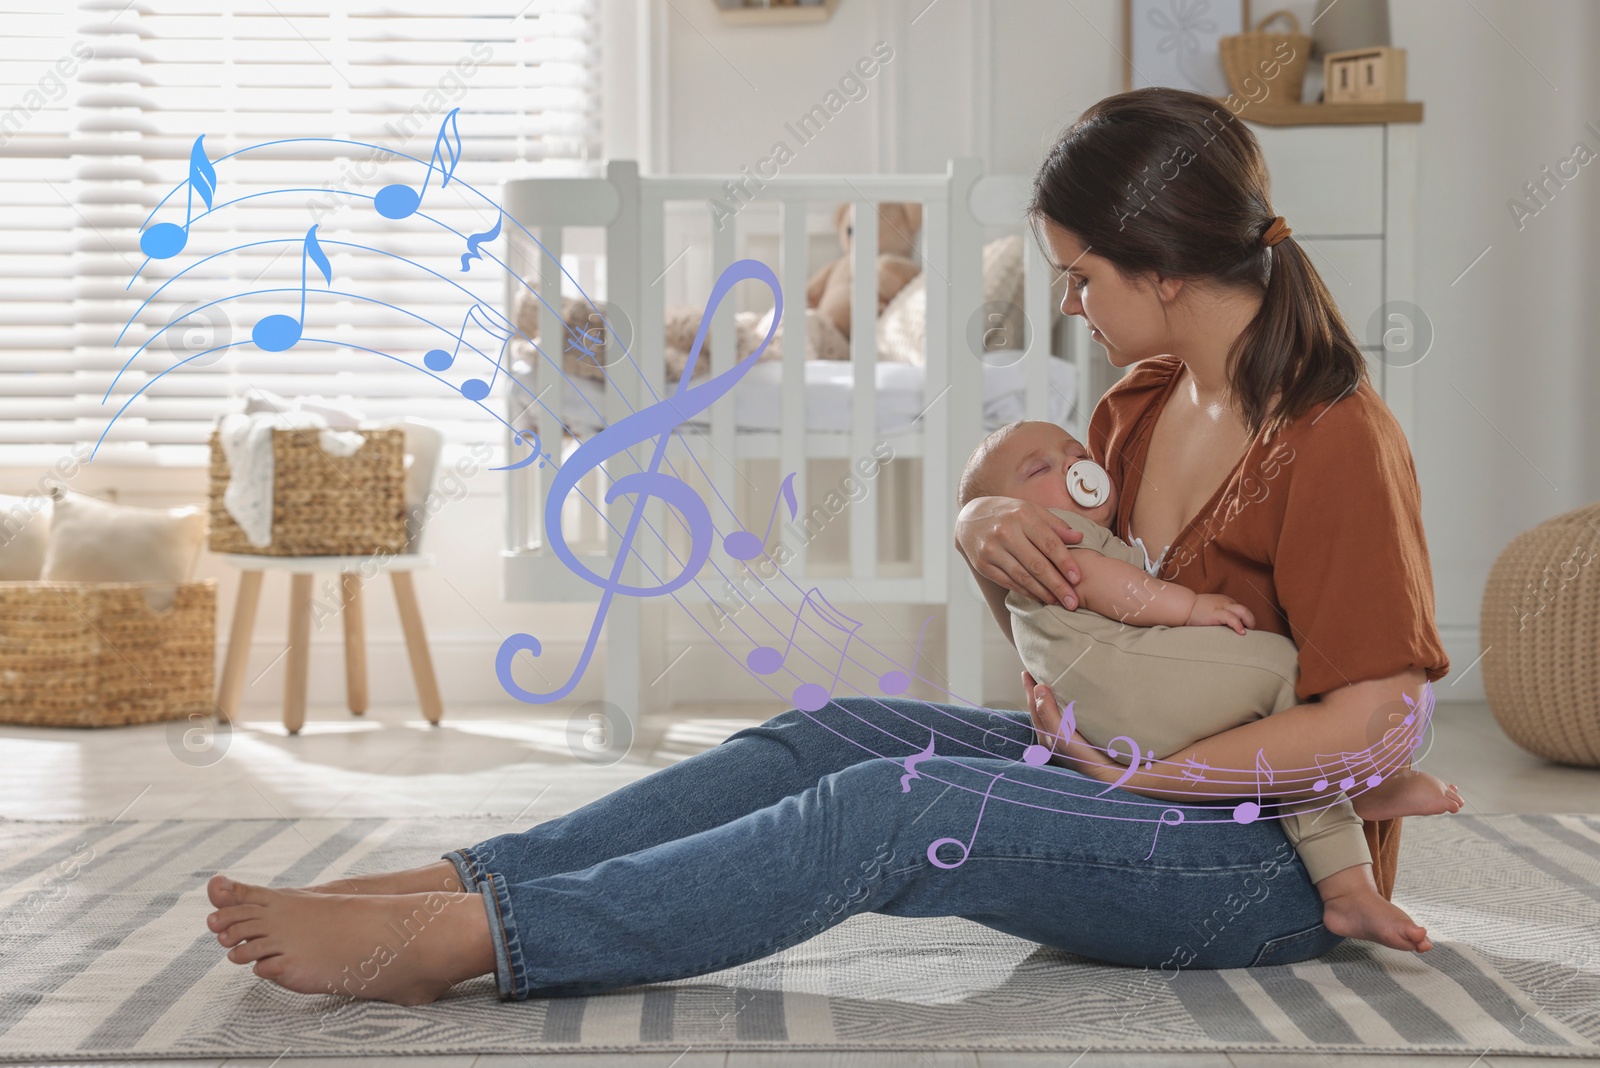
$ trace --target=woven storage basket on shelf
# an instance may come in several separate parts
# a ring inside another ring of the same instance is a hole
[[[1268,94],[1263,100],[1272,103],[1299,103],[1310,57],[1311,37],[1300,32],[1299,21],[1291,10],[1281,9],[1265,16],[1257,22],[1252,32],[1220,37],[1218,41],[1219,57],[1229,84],[1234,93],[1254,102],[1260,86],[1267,86]],[[1266,26],[1279,17],[1286,18],[1292,29],[1287,33],[1263,32]],[[1293,50],[1291,58],[1284,62],[1279,51],[1284,44]],[[1277,73],[1271,77],[1266,76],[1275,68]]]
[[[334,456],[320,449],[317,430],[274,429],[272,433],[274,502],[270,545],[255,547],[228,512],[222,500],[230,478],[229,466],[216,431],[210,437],[209,548],[214,552],[282,556],[330,556],[404,552],[407,542],[405,511],[404,433],[403,429],[359,430],[366,442],[349,457]]]
[[[215,581],[206,580],[176,584],[15,581],[0,582],[0,722],[45,726],[99,727],[177,719],[214,712]],[[162,611],[151,606],[165,595],[172,603]]]
[[[1487,700],[1499,725],[1523,749],[1558,763],[1600,767],[1600,502],[1550,519],[1518,536],[1500,553],[1489,574],[1481,607],[1480,628],[1481,667]]]

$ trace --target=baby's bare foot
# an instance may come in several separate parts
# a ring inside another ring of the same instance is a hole
[[[1404,951],[1425,952],[1433,948],[1424,928],[1413,921],[1405,911],[1385,899],[1373,889],[1327,898],[1324,902],[1324,925],[1335,934],[1373,942]]]
[[[454,864],[445,859],[431,864],[407,870],[346,877],[303,888],[309,892],[346,895],[387,895],[437,892],[460,893],[464,890]]]
[[[206,921],[235,964],[254,964],[254,973],[292,991],[309,994],[337,993],[413,1006],[435,1000],[457,982],[493,971],[494,959],[487,918],[479,895],[438,892],[397,895],[340,895],[294,890],[277,890],[236,882],[219,875],[208,883],[208,896],[217,908]]]
[[[1454,784],[1447,784],[1431,774],[1413,769],[1404,769],[1393,773],[1377,786],[1363,791],[1350,799],[1355,812],[1365,820],[1380,820],[1406,816],[1451,813],[1458,811],[1464,803]]]

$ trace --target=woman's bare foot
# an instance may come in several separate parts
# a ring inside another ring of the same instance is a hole
[[[1321,880],[1316,886],[1324,902],[1324,926],[1334,934],[1373,942],[1404,951],[1425,952],[1433,948],[1424,927],[1415,923],[1407,913],[1379,894],[1372,877],[1370,864],[1351,866]]]
[[[464,889],[454,864],[447,860],[441,860],[430,864],[407,870],[346,877],[329,882],[303,888],[310,892],[346,895],[389,895],[433,892],[462,893]]]
[[[495,964],[487,917],[480,895],[440,892],[394,895],[340,895],[300,890],[279,890],[236,882],[218,874],[208,882],[208,896],[217,909],[205,921],[235,964],[254,964],[254,973],[290,990],[308,994],[337,993],[413,1006],[433,1001],[458,982],[492,972]]]
[[[1429,773],[1407,768],[1393,773],[1378,785],[1353,796],[1351,802],[1356,814],[1367,820],[1380,820],[1406,816],[1451,813],[1458,811],[1464,803],[1454,784],[1447,784]]]

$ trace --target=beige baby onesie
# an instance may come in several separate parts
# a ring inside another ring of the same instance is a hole
[[[1015,644],[1025,667],[1036,680],[1050,685],[1062,703],[1072,702],[1077,730],[1092,744],[1103,749],[1117,736],[1132,737],[1141,751],[1163,758],[1199,740],[1299,704],[1295,692],[1298,653],[1291,640],[1267,630],[1249,630],[1244,636],[1225,626],[1174,627],[1129,625],[1080,607],[1071,612],[1012,591],[1006,598]],[[1299,853],[1314,883],[1350,865],[1372,862],[1361,821],[1344,795],[1334,792],[1265,811],[1280,814],[1287,837]],[[1144,554],[1102,526],[1073,512],[1050,510],[1084,535],[1079,546],[1128,563],[1144,574]],[[1262,782],[1264,798],[1272,797],[1270,783]],[[1307,778],[1306,770],[1291,772],[1295,779]]]

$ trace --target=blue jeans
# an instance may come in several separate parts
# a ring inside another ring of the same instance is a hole
[[[1317,957],[1343,940],[1323,927],[1320,897],[1276,820],[1240,825],[1228,818],[1232,802],[1187,807],[1187,823],[1157,827],[1150,801],[1062,768],[1022,763],[1023,749],[1035,739],[1027,713],[864,697],[839,699],[813,714],[790,710],[553,821],[447,853],[466,888],[483,895],[494,940],[498,989],[503,998],[578,996],[699,975],[767,957],[863,911],[906,917],[959,916],[1010,935],[1101,961],[1163,970],[1285,964]],[[919,761],[908,779],[905,758],[923,752],[932,738],[936,755]]]

